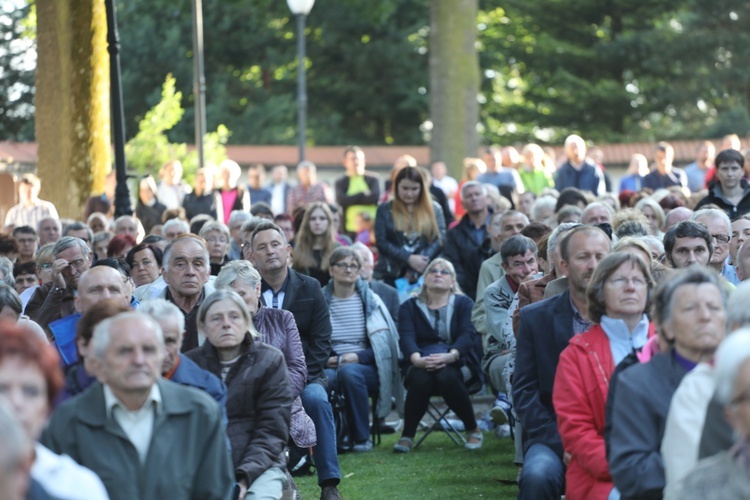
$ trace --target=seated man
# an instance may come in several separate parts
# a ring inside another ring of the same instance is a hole
[[[134,312],[121,314],[103,321],[95,329],[92,341],[92,348],[100,381],[83,394],[66,402],[54,414],[40,441],[52,451],[67,454],[79,464],[89,468],[100,476],[111,499],[164,498],[227,499],[233,485],[234,477],[219,406],[211,397],[204,393],[160,378],[160,370],[164,354],[164,346],[161,327],[148,316]]]

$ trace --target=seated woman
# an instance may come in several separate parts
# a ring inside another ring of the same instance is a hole
[[[726,417],[733,429],[736,443],[729,449],[700,460],[697,465],[686,477],[676,497],[683,500],[716,499],[737,499],[750,497],[750,473],[747,466],[747,458],[750,454],[750,413],[748,409],[750,398],[750,330],[743,328],[732,333],[720,346],[716,353],[715,373],[716,391],[714,398],[724,409]],[[707,427],[713,423],[706,422]]]
[[[229,228],[223,223],[216,221],[205,223],[198,234],[205,239],[209,253],[211,272],[211,276],[217,276],[223,265],[229,262],[228,254],[230,237]]]
[[[605,407],[610,378],[616,366],[634,349],[641,349],[654,331],[645,314],[653,283],[649,266],[639,254],[616,252],[601,261],[594,272],[587,289],[589,316],[594,326],[583,334],[574,336],[560,357],[553,389],[553,402],[557,415],[558,427],[565,451],[571,456],[566,473],[566,499],[608,499],[613,487],[606,457],[604,437]]]
[[[130,266],[132,278],[135,286],[138,287],[153,283],[160,275],[161,270],[163,253],[158,247],[150,244],[140,243],[131,249],[128,253],[125,259],[126,263]]]
[[[378,397],[377,418],[385,418],[390,412],[394,396],[400,413],[402,409],[403,393],[398,364],[399,357],[397,329],[386,307],[380,298],[369,289],[368,283],[358,277],[362,265],[358,253],[349,247],[340,247],[334,250],[329,260],[331,280],[322,291],[329,305],[332,330],[331,341],[332,352],[325,369],[329,382],[329,389],[339,387],[345,399],[353,452],[370,452],[374,444],[369,438],[369,412],[368,395]]]
[[[430,261],[440,253],[446,230],[443,214],[439,205],[432,201],[429,191],[429,187],[419,169],[414,167],[405,167],[395,176],[393,199],[378,206],[376,214],[375,227],[376,243],[379,253],[374,272],[376,278],[384,281],[391,286],[395,286],[395,280],[408,275],[409,281],[414,282],[423,273]]]
[[[409,364],[405,380],[407,392],[404,410],[404,425],[401,438],[394,447],[394,451],[407,454],[413,447],[413,439],[420,421],[427,409],[430,397],[439,394],[462,421],[467,431],[466,449],[481,449],[483,435],[476,422],[468,388],[482,385],[483,375],[480,367],[481,349],[481,340],[471,322],[472,300],[463,294],[457,284],[455,270],[452,264],[443,258],[434,259],[426,268],[424,284],[419,295],[405,302],[399,310],[399,323],[400,345],[404,358]]]
[[[35,441],[40,437],[63,383],[63,379],[56,350],[27,329],[9,322],[0,322],[0,394],[18,418],[29,438]],[[107,493],[99,477],[89,469],[80,466],[68,457],[58,455],[36,442],[33,463],[31,467],[31,477],[51,496],[46,498],[108,498]],[[8,498],[4,490],[0,496]]]
[[[257,270],[245,259],[230,262],[223,266],[214,283],[216,290],[227,289],[236,292],[244,301],[252,317],[253,324],[259,333],[258,341],[275,347],[283,353],[287,366],[293,401],[291,412],[290,437],[299,448],[308,448],[316,445],[316,435],[314,425],[302,406],[300,395],[306,384],[307,378],[307,369],[304,353],[297,326],[291,312],[285,310],[265,307],[260,300],[261,294],[261,277]]]
[[[185,354],[202,368],[221,378],[227,388],[227,433],[231,446],[236,478],[240,486],[239,498],[244,499],[246,494],[252,497],[261,494],[269,498],[281,498],[283,485],[286,477],[284,471],[286,460],[284,453],[289,436],[289,425],[292,396],[286,365],[282,354],[278,349],[254,340],[258,335],[249,312],[242,298],[231,290],[219,290],[206,297],[199,307],[197,321],[198,329],[206,338],[205,344]]]
[[[27,316],[22,314],[23,312],[22,302],[19,296],[13,288],[4,284],[0,284],[0,320],[10,321],[16,323],[20,326],[24,327],[31,331],[46,343],[49,342],[43,329],[35,322]]]
[[[703,361],[710,360],[725,333],[725,292],[717,274],[700,266],[692,266],[676,272],[659,286],[654,296],[653,318],[659,333],[668,346],[667,353],[654,355],[647,363],[630,366],[611,379],[607,405],[612,407],[611,414],[607,414],[606,426],[610,428],[608,452],[609,470],[615,485],[624,498],[661,498],[665,485],[664,463],[660,450],[672,396],[685,375]]]
[[[333,216],[326,202],[316,202],[310,204],[305,211],[299,230],[296,234],[292,266],[295,270],[318,280],[322,287],[326,285],[330,279],[328,263],[331,252],[339,245],[334,238],[334,231]]]

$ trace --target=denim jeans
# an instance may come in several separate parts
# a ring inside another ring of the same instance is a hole
[[[327,391],[323,386],[317,383],[309,383],[300,394],[304,409],[313,422],[316,428],[317,443],[313,450],[313,455],[318,476],[318,483],[332,479],[340,479],[341,475],[337,455],[335,429],[332,409],[328,399]]]
[[[340,384],[342,393],[346,400],[346,410],[350,428],[350,434],[353,444],[359,444],[369,439],[369,395],[377,394],[379,383],[377,368],[372,365],[364,365],[356,363],[349,363],[336,370],[326,368],[325,373],[328,379],[329,390]]]
[[[519,492],[518,499],[541,500],[547,499],[554,500],[559,500],[564,486],[565,468],[560,457],[548,447],[542,444],[532,444],[524,456],[524,464],[519,483]]]

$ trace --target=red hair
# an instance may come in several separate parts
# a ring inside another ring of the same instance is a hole
[[[37,365],[42,373],[47,385],[47,395],[49,408],[52,409],[58,394],[62,388],[64,383],[63,373],[60,367],[60,360],[55,348],[46,343],[30,330],[8,321],[2,321],[0,325],[0,365],[9,358],[20,357],[23,361]]]
[[[136,240],[131,235],[125,234],[121,234],[113,237],[110,242],[107,248],[107,257],[109,258],[116,257],[121,254],[124,249],[128,247],[133,247],[137,245]]]

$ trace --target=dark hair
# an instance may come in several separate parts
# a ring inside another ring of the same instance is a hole
[[[265,202],[257,202],[251,206],[250,210],[250,214],[254,216],[267,215],[273,216],[273,212],[270,205]]]
[[[616,230],[615,234],[617,238],[621,238],[630,236],[635,237],[639,237],[648,236],[648,229],[641,221],[637,220],[625,220],[624,222],[620,223]]]
[[[352,145],[346,147],[343,152],[343,156],[346,157],[347,154],[351,152],[357,154],[364,151],[358,146]]]
[[[91,268],[104,266],[112,268],[120,272],[123,277],[130,278],[131,276],[131,266],[125,261],[114,258],[98,259],[94,264],[92,264]]]
[[[0,323],[0,364],[9,358],[18,357],[29,363],[35,364],[43,374],[47,388],[47,403],[51,411],[59,391],[63,388],[64,380],[59,358],[55,349],[27,328],[6,321]]]
[[[93,241],[94,234],[92,230],[86,223],[79,221],[75,221],[65,226],[62,236],[68,236],[70,231],[75,231],[86,230],[88,235],[89,241],[86,243],[92,243]]]
[[[107,248],[107,258],[112,257],[120,253],[128,246],[134,247],[137,243],[134,237],[128,234],[121,234],[113,237],[110,241]]]
[[[702,238],[706,243],[709,252],[709,256],[712,255],[714,250],[712,237],[705,225],[691,220],[685,220],[671,227],[665,235],[663,241],[667,258],[672,263],[671,254],[674,248],[677,238]]]
[[[178,219],[182,221],[186,221],[186,210],[182,207],[178,207],[176,208],[168,209],[163,212],[161,218],[163,224],[172,219]]]
[[[150,250],[152,253],[156,261],[158,266],[161,267],[163,258],[163,254],[161,250],[157,247],[146,243],[141,243],[132,248],[125,257],[125,261],[130,268],[132,269],[134,261],[135,255],[140,252],[146,250]]]
[[[592,233],[601,234],[607,241],[611,247],[611,242],[604,231],[595,226],[583,225],[579,225],[566,232],[559,244],[559,251],[562,260],[568,262],[570,257],[569,248],[570,241],[575,234],[582,233]]]
[[[156,234],[151,234],[147,236],[140,242],[143,244],[151,244],[151,245],[163,242],[167,242],[166,238],[160,235]]]
[[[31,261],[23,263],[18,262],[14,265],[13,269],[13,273],[14,277],[25,274],[36,274],[36,265],[35,261]]]
[[[18,234],[22,233],[23,234],[31,234],[37,237],[37,233],[35,229],[30,226],[26,225],[24,226],[20,226],[13,229],[12,234],[14,237]]]
[[[216,220],[208,214],[198,214],[191,219],[189,225],[189,232],[195,234],[199,234],[203,226],[207,223]]]
[[[530,238],[536,242],[538,242],[546,235],[551,234],[552,228],[542,222],[536,221],[531,222],[521,230],[520,234],[529,238]]]
[[[532,251],[536,256],[537,250],[537,245],[532,239],[517,233],[503,242],[500,251],[503,264],[507,266],[510,258],[517,255],[525,255],[528,251]]]
[[[0,284],[0,310],[4,309],[5,306],[10,307],[19,317],[23,311],[23,306],[20,297],[14,288],[4,284]]]
[[[646,281],[648,289],[647,301],[644,307],[644,312],[648,311],[650,295],[655,283],[651,275],[649,264],[643,260],[640,256],[632,253],[620,251],[610,254],[599,262],[590,280],[586,291],[589,319],[593,322],[597,324],[601,323],[602,316],[606,314],[606,305],[604,301],[604,285],[607,279],[611,276],[623,265],[629,262],[641,271]]]
[[[294,223],[293,222],[293,220],[292,216],[286,213],[282,213],[275,216],[274,217],[274,222],[277,223],[281,221],[290,222]]]
[[[743,169],[745,161],[744,157],[739,151],[732,149],[725,149],[717,154],[714,160],[714,164],[716,167],[718,169],[722,163],[726,163],[737,162]]]
[[[359,255],[355,250],[350,247],[346,246],[339,246],[333,250],[329,258],[329,266],[332,267],[337,263],[349,257],[351,257],[361,268],[362,264],[361,259]]]
[[[566,205],[578,206],[579,204],[583,204],[584,208],[588,204],[588,200],[582,191],[574,187],[568,187],[561,191],[555,207],[555,212],[559,211]]]
[[[0,254],[9,254],[18,253],[20,248],[18,243],[15,237],[8,235],[0,234]]]

